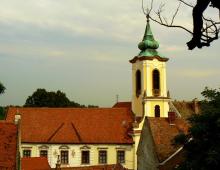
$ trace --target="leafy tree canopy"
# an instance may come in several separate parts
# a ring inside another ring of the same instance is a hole
[[[184,163],[177,169],[184,170],[219,170],[220,168],[220,110],[220,89],[216,90],[217,89],[210,89],[206,87],[202,94],[205,99],[201,103],[201,114],[197,114],[193,115],[189,118],[189,123],[191,124],[191,128],[189,130],[189,134],[187,135],[182,134],[178,135],[175,139],[176,144],[183,144],[186,152],[186,157]]]
[[[4,93],[5,89],[4,85],[0,82],[0,94]]]
[[[52,92],[54,91],[49,92],[44,89],[37,89],[32,95],[28,97],[24,106],[25,107],[85,107],[85,105],[81,105],[73,101],[71,101],[67,98],[66,94],[62,92],[59,90],[56,92]]]
[[[0,120],[3,120],[5,117],[5,112],[4,107],[1,107],[0,105]]]

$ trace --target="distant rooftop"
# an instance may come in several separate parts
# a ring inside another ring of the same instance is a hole
[[[179,101],[175,100],[171,102],[173,103],[173,104],[179,112],[183,118],[187,119],[187,118],[193,114],[195,114],[196,112],[196,114],[201,112],[200,102],[198,101],[192,100],[194,101]]]
[[[51,170],[51,168],[48,162],[47,158],[43,157],[31,157],[27,158],[21,158],[21,170]]]

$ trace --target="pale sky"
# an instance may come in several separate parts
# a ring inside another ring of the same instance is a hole
[[[124,1],[114,0],[109,1],[97,0],[4,0],[0,0],[0,81],[7,87],[6,93],[0,96],[0,105],[23,105],[27,97],[33,93],[37,88],[44,88],[49,91],[53,91],[60,90],[66,93],[67,97],[71,100],[85,105],[92,104],[104,107],[110,107],[116,102],[116,94],[119,94],[119,101],[131,101],[131,65],[128,61],[139,53],[137,45],[142,39],[145,30],[146,20],[141,10],[141,0],[128,0]],[[191,100],[194,98],[201,98],[200,92],[207,86],[213,88],[220,88],[220,70],[219,66],[220,60],[219,50],[220,40],[213,42],[209,48],[197,49],[190,51],[186,47],[185,43],[191,39],[190,35],[183,31],[178,29],[168,28],[163,27],[155,23],[151,22],[151,26],[155,39],[160,42],[159,52],[170,59],[167,63],[167,85],[173,99],[184,100]],[[182,5],[174,23],[183,25],[192,30],[191,9],[186,9]],[[171,18],[178,4],[177,0],[164,0],[166,3],[164,14],[168,19]],[[210,10],[208,13],[209,17],[214,17],[218,16],[217,10]],[[154,0],[154,10],[156,10],[162,0]],[[145,7],[149,1],[145,0]]]

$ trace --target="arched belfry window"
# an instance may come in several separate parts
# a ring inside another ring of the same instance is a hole
[[[160,106],[158,105],[156,105],[154,109],[155,115],[155,117],[160,117]]]
[[[156,69],[154,69],[153,72],[153,95],[155,96],[159,96],[160,94],[160,74],[158,70]]]
[[[138,97],[141,93],[141,74],[140,70],[137,70],[136,73],[136,96]]]

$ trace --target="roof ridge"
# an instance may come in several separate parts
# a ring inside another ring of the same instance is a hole
[[[73,123],[72,121],[71,123],[72,127],[74,130],[78,138],[79,142],[82,142],[82,139],[76,128]]]
[[[57,133],[63,126],[65,123],[64,122],[54,131],[56,132],[52,133],[52,135],[48,138],[47,142],[49,142]]]

